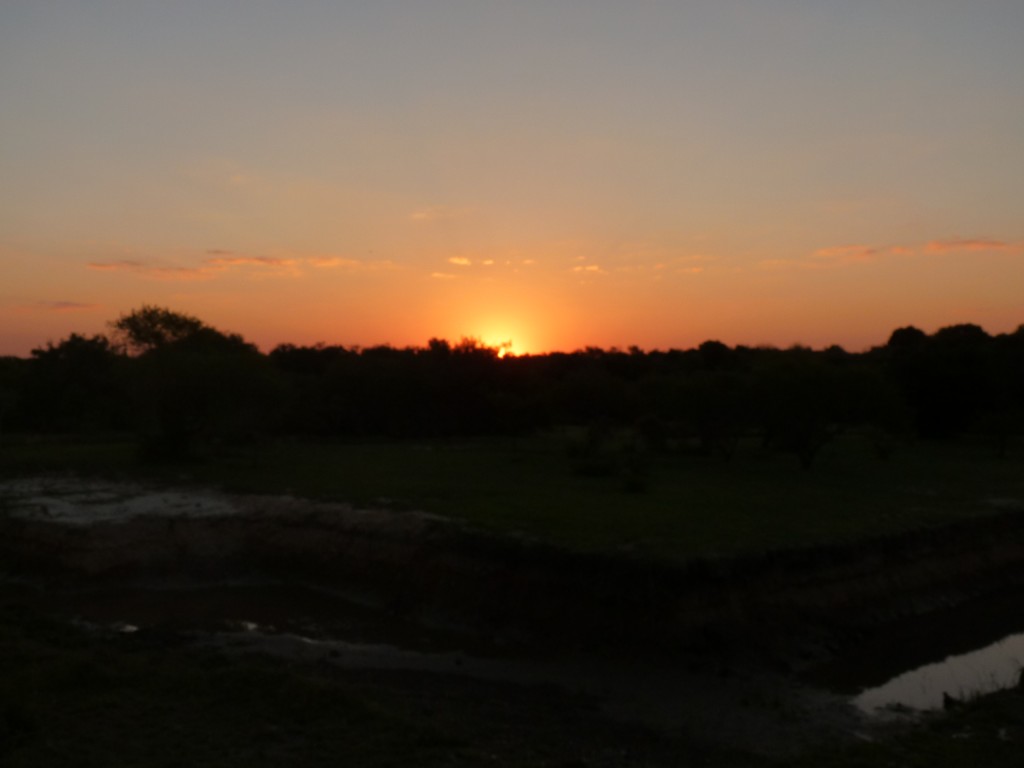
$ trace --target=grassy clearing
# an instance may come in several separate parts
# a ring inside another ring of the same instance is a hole
[[[573,436],[562,433],[535,438],[447,442],[277,443],[244,450],[223,451],[204,461],[167,467],[139,464],[128,442],[21,441],[2,445],[8,474],[58,470],[147,478],[163,482],[209,483],[244,492],[281,493],[423,510],[460,519],[487,530],[526,534],[575,549],[625,551],[644,557],[680,559],[850,541],[992,514],[1000,508],[993,500],[1024,501],[1024,458],[995,459],[986,447],[964,443],[907,445],[886,460],[876,458],[867,439],[851,434],[825,448],[812,470],[802,471],[793,457],[761,451],[756,445],[745,445],[731,462],[691,455],[632,452],[613,446],[605,448],[599,471],[582,471],[571,450]]]

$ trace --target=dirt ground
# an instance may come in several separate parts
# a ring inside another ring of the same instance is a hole
[[[391,708],[408,709],[443,729],[471,732],[470,742],[503,749],[524,739],[565,765],[670,765],[683,751],[699,763],[712,754],[719,765],[727,754],[781,759],[837,744],[873,741],[910,716],[897,712],[889,720],[867,717],[851,706],[849,696],[832,692],[807,671],[829,660],[828,634],[807,637],[781,655],[778,641],[742,643],[751,634],[707,631],[701,643],[649,650],[570,638],[517,635],[510,623],[496,624],[492,618],[502,599],[518,599],[507,583],[494,583],[496,605],[483,612],[466,610],[467,597],[422,600],[410,608],[388,591],[407,580],[367,579],[364,572],[394,569],[437,568],[424,551],[438,541],[449,543],[447,521],[416,513],[370,510],[284,497],[238,497],[207,490],[157,489],[130,484],[51,477],[0,483],[0,506],[7,563],[1,596],[5,604],[69,622],[101,637],[173,638],[173,645],[242,656],[253,653],[287,660],[331,678],[340,677]],[[481,570],[475,587],[486,589],[495,572]],[[312,564],[300,556],[316,551],[322,560]],[[346,559],[360,568],[345,568],[336,561]]]

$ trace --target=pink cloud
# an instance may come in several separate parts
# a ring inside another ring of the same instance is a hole
[[[1016,253],[1024,252],[1024,243],[1002,241],[984,237],[976,238],[963,238],[956,237],[943,240],[934,240],[926,244],[925,251],[929,253],[970,252],[993,252]]]
[[[215,266],[242,266],[246,265],[280,267],[288,267],[296,265],[296,260],[289,258],[280,258],[257,256],[231,256],[219,256],[206,259],[205,263]]]
[[[386,260],[365,262],[360,260],[334,256],[255,256],[243,255],[220,249],[209,249],[206,256],[198,266],[171,266],[156,261],[134,260],[117,260],[87,263],[87,269],[104,272],[128,272],[148,279],[163,280],[210,280],[227,274],[234,270],[241,270],[253,279],[270,278],[282,276],[293,277],[301,276],[305,268],[310,267],[318,269],[342,269],[350,271],[373,271],[396,269],[395,264]]]
[[[964,238],[955,237],[941,240],[933,240],[921,246],[911,247],[902,245],[888,246],[877,246],[861,244],[824,247],[813,252],[813,261],[801,263],[806,268],[836,266],[843,264],[868,263],[891,257],[911,257],[917,253],[936,254],[974,252],[972,253],[1005,253],[1009,254],[1024,253],[1024,242],[1003,241],[985,237],[973,238]]]
[[[161,280],[207,280],[232,268],[239,267],[295,268],[300,263],[298,259],[255,256],[233,255],[229,251],[217,250],[208,250],[207,254],[222,254],[208,257],[198,266],[168,266],[158,263],[136,260],[118,260],[106,262],[92,262],[87,265],[90,270],[109,272],[131,272],[147,278]]]
[[[395,264],[389,260],[383,260],[365,261],[358,259],[334,256],[325,257],[307,257],[296,260],[302,263],[320,269],[340,269],[352,272],[369,272],[385,270],[392,270],[397,268]]]
[[[359,266],[360,262],[356,260],[339,257],[312,257],[305,260],[311,265],[318,268],[353,267]]]
[[[211,268],[167,267],[149,264],[133,260],[120,260],[109,262],[92,262],[87,264],[88,268],[95,271],[114,272],[120,271],[133,273],[149,278],[161,280],[195,280],[208,279],[211,275]]]

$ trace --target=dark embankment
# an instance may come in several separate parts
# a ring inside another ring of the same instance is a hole
[[[146,583],[193,583],[250,578],[311,584],[370,600],[392,612],[464,628],[505,642],[574,648],[751,648],[807,653],[867,627],[970,599],[1024,580],[1024,515],[1009,512],[983,519],[847,545],[673,564],[635,561],[624,556],[566,552],[542,544],[468,531],[444,520],[418,514],[358,511],[342,505],[276,498],[240,497],[233,500],[237,514],[201,517],[140,516],[124,520],[71,524],[11,515],[0,516],[0,558],[5,576],[58,586]]]

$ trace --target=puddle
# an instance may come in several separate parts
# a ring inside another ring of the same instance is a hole
[[[948,657],[940,662],[929,664],[896,676],[882,685],[865,690],[853,699],[853,705],[867,713],[875,713],[880,710],[904,707],[916,710],[938,710],[951,703],[950,699],[960,700],[973,698],[1015,686],[1021,681],[1024,664],[1024,633],[1017,633],[973,652]]]
[[[122,521],[141,516],[155,516],[214,517],[238,514],[240,510],[224,495],[208,490],[156,490],[130,483],[91,481],[60,477],[54,478],[31,478],[0,483],[0,503],[9,514],[20,518],[83,526],[104,521]]]

